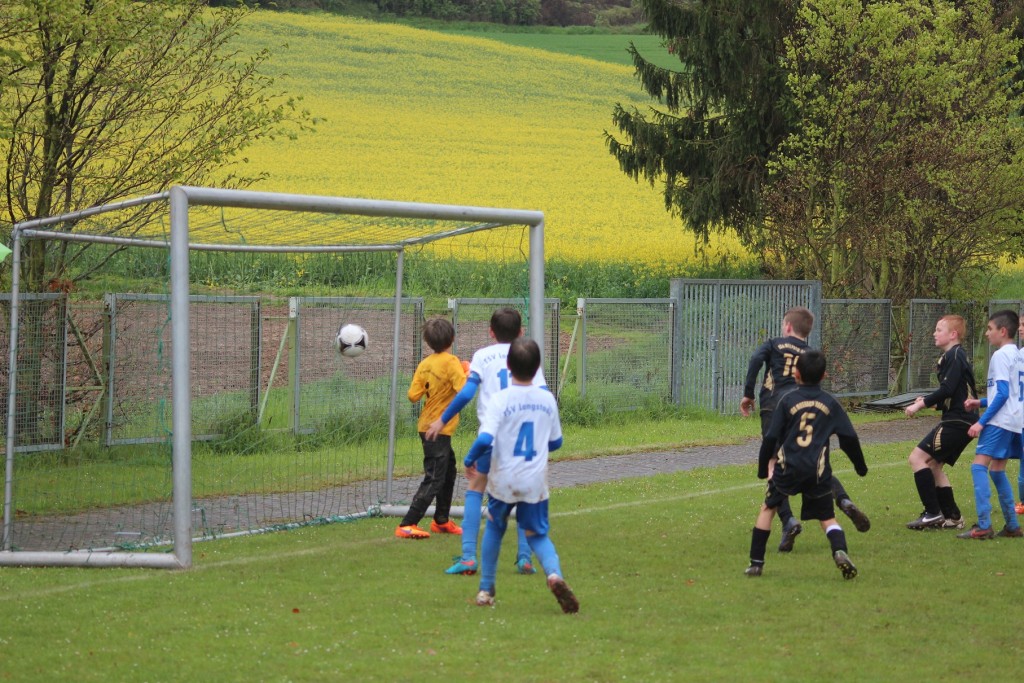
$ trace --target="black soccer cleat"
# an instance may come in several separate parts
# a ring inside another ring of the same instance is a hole
[[[867,532],[870,528],[870,521],[865,513],[864,513],[855,505],[851,499],[845,498],[840,502],[839,506],[843,513],[847,515],[852,521],[857,531],[862,532]]]
[[[924,510],[919,518],[907,523],[906,526],[909,529],[914,530],[935,529],[942,528],[945,522],[945,517],[941,513],[931,514]]]
[[[778,547],[779,552],[790,552],[793,550],[795,539],[802,531],[802,525],[794,518],[790,518],[789,522],[783,527],[782,538]]]
[[[745,570],[744,574],[748,577],[758,577],[762,576],[763,570],[763,564],[752,564]]]
[[[833,558],[837,567],[841,570],[844,579],[854,579],[857,575],[857,569],[844,550],[838,550],[833,553]]]

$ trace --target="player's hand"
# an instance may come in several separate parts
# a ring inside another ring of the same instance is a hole
[[[864,477],[868,473],[868,469],[866,465],[861,468],[855,468],[855,471],[858,476]]]
[[[976,422],[969,428],[967,433],[969,437],[973,438],[977,438],[980,434],[983,428],[983,426],[980,422]]]
[[[424,434],[424,439],[427,441],[434,441],[444,425],[439,417],[438,419],[430,424]]]
[[[746,397],[741,399],[740,406],[740,411],[744,417],[750,417],[754,406],[754,399]]]
[[[472,482],[477,477],[478,473],[477,469],[475,465],[466,465],[465,468],[465,474],[468,480]]]
[[[905,414],[907,417],[911,417],[923,408],[925,407],[924,402],[924,398],[920,396],[915,399],[914,403],[908,405],[905,409]]]
[[[980,408],[981,402],[979,399],[966,399],[964,402],[964,407],[968,410],[975,410]]]

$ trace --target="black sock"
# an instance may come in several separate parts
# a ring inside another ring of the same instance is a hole
[[[778,507],[777,511],[781,524],[785,527],[793,517],[792,509],[788,497],[783,500],[783,502]]]
[[[770,534],[770,530],[764,530],[754,527],[752,530],[752,534],[750,556],[751,564],[758,565],[763,565],[765,560],[766,548]]]
[[[939,506],[944,516],[949,519],[960,519],[962,514],[955,501],[953,489],[950,485],[946,487],[936,487],[936,494]]]
[[[926,513],[930,515],[935,515],[940,513],[940,505],[934,478],[934,474],[930,468],[926,467],[914,472],[914,477],[919,496]]]
[[[832,554],[839,550],[847,551],[846,537],[844,531],[840,528],[835,528],[827,533],[827,537],[830,543]]]

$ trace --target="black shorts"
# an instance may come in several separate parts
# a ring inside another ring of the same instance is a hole
[[[932,458],[941,463],[953,466],[972,439],[967,433],[971,425],[964,421],[942,422],[933,429],[919,442],[918,447]]]
[[[769,508],[777,509],[787,497],[794,496],[798,494],[802,495],[800,519],[805,521],[810,520],[824,521],[835,517],[831,477],[819,481],[815,475],[804,478],[797,477],[776,471],[775,475],[768,483],[764,504]]]

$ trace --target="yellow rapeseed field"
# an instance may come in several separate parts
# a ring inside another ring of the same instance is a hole
[[[276,53],[270,69],[281,89],[304,98],[302,105],[320,120],[314,133],[262,143],[246,152],[251,168],[271,174],[258,190],[543,210],[546,216],[547,256],[589,261],[628,261],[644,265],[650,272],[673,273],[697,260],[694,239],[664,209],[659,189],[636,183],[622,174],[605,146],[603,132],[610,128],[614,102],[643,107],[649,105],[628,67],[490,41],[333,16],[259,12],[247,22],[242,40],[245,50],[267,47]],[[708,251],[711,258],[745,261],[749,258],[734,239],[717,239]]]

